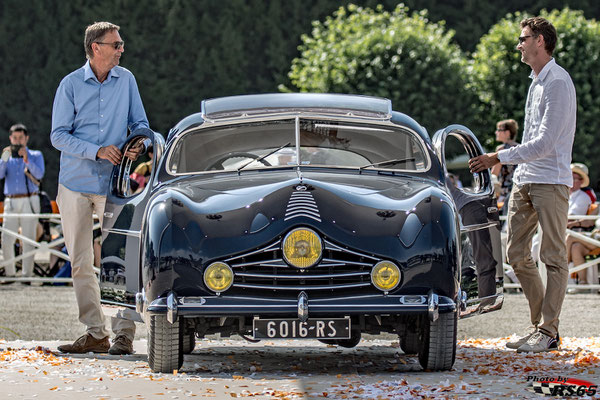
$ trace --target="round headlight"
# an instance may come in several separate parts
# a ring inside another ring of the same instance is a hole
[[[307,268],[316,264],[320,259],[322,252],[322,243],[318,234],[311,230],[306,228],[299,228],[291,231],[285,238],[283,242],[283,253],[285,261],[291,265],[298,268]]]
[[[372,270],[371,275],[371,280],[374,286],[378,289],[384,291],[389,291],[397,287],[400,281],[401,275],[400,269],[394,263],[387,261],[381,261],[376,264]]]
[[[230,288],[233,282],[234,275],[232,270],[227,264],[220,262],[216,262],[211,264],[205,269],[204,274],[204,282],[209,289],[216,292],[222,292]]]

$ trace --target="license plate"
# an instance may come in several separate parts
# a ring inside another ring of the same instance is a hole
[[[305,322],[295,319],[261,319],[257,318],[253,320],[253,339],[346,339],[350,338],[350,318],[313,319],[309,319]]]

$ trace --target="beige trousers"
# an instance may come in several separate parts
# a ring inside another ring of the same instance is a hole
[[[97,214],[102,222],[106,197],[101,195],[89,194],[71,191],[64,186],[59,184],[57,203],[61,213],[62,228],[68,253],[71,259],[73,283],[79,311],[79,321],[87,327],[87,333],[98,339],[109,336],[109,332],[105,326],[105,317],[101,308],[99,283],[93,269],[93,213]],[[135,330],[135,322],[112,317],[111,326],[115,335],[124,335],[133,341]]]
[[[508,224],[507,262],[512,266],[520,282],[529,304],[531,323],[549,336],[554,336],[558,333],[559,317],[565,295],[568,278],[568,270],[566,244],[565,238],[568,213],[569,189],[564,185],[542,184],[525,184],[513,186],[509,203]],[[547,274],[547,284],[545,290],[540,274],[531,254],[532,238],[539,222],[543,233],[541,241],[540,260],[546,264]]]
[[[20,214],[39,213],[40,209],[40,199],[38,194],[33,196],[20,198],[5,198],[4,205],[4,213],[11,214]],[[21,234],[29,239],[36,240],[36,231],[38,223],[38,218],[32,218],[20,217],[4,217],[3,222],[3,228],[16,233],[21,227]],[[15,259],[14,247],[16,238],[8,233],[2,232],[1,238],[2,242],[3,256],[4,260]],[[23,259],[22,264],[22,277],[32,277],[34,268],[34,256],[32,255]],[[5,266],[5,273],[8,277],[16,275],[16,269],[15,262],[13,261]],[[23,254],[34,250],[34,246],[27,243],[23,243]]]

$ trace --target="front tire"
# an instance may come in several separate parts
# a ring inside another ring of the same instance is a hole
[[[148,363],[153,372],[171,373],[181,367],[183,363],[183,337],[179,319],[172,324],[167,321],[166,315],[152,315],[150,318],[150,325],[148,333]]]
[[[196,340],[195,339],[195,334],[193,331],[192,333],[183,335],[182,348],[183,355],[184,354],[191,354],[193,351],[195,347]]]
[[[422,345],[419,351],[419,361],[423,369],[432,371],[441,370],[450,370],[455,362],[457,339],[457,322],[458,312],[452,312],[448,313],[440,314],[438,318],[434,323],[427,319],[423,332],[423,338]]]

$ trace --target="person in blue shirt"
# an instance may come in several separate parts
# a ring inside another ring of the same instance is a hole
[[[4,192],[5,197],[4,204],[4,214],[25,214],[40,213],[39,183],[45,172],[44,160],[41,152],[27,148],[29,137],[27,129],[24,124],[15,124],[9,128],[9,138],[11,145],[3,149],[0,161],[0,179],[5,179]],[[18,232],[20,227],[23,236],[35,240],[38,221],[37,218],[13,216],[5,216],[3,220],[3,228],[11,232]],[[10,277],[16,276],[14,245],[17,238],[4,230],[1,235],[3,255],[4,260],[9,263],[5,265],[5,276]],[[33,276],[34,258],[31,254],[22,260],[22,277],[28,277]],[[23,242],[23,253],[33,251],[34,246]]]
[[[126,140],[128,132],[149,126],[135,78],[129,70],[119,66],[120,59],[124,51],[124,42],[119,33],[120,27],[109,22],[96,22],[86,28],[84,42],[87,61],[84,65],[63,78],[56,92],[53,106],[51,140],[54,147],[61,151],[57,204],[61,213],[63,232],[67,249],[71,259],[73,283],[79,310],[79,319],[87,328],[86,333],[73,343],[59,346],[58,351],[72,353],[107,352],[114,354],[129,354],[133,352],[133,342],[135,327],[133,321],[112,317],[111,323],[115,338],[110,347],[109,332],[105,326],[105,318],[101,308],[99,284],[93,269],[93,214],[98,215],[101,223],[113,165],[119,164],[124,156],[134,161],[143,149],[133,149],[124,154],[120,151]]]

